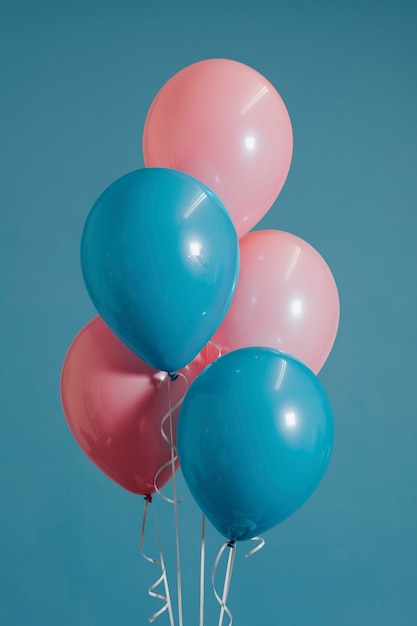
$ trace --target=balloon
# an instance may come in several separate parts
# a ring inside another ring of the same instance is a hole
[[[312,246],[295,235],[281,231],[252,231],[239,241],[241,264],[238,284],[232,304],[222,324],[212,339],[221,349],[222,353],[245,346],[262,346],[274,348],[288,353],[305,363],[313,372],[318,373],[331,351],[338,329],[340,307],[336,283],[326,262]]]
[[[171,448],[161,435],[161,420],[169,409],[168,374],[153,369],[142,361],[120,342],[98,316],[83,328],[72,342],[64,361],[61,377],[61,400],[66,420],[75,439],[88,458],[102,471],[119,485],[132,492],[147,495],[155,492],[154,479],[159,469],[171,460]],[[180,400],[186,389],[185,382],[179,379],[170,385],[172,407]],[[204,366],[200,355],[182,372],[191,382]],[[172,475],[172,466],[162,471],[157,478],[158,488],[162,488]],[[172,413],[174,428],[176,425],[179,408]],[[163,429],[169,436],[169,419]]]
[[[100,315],[121,341],[152,367],[168,372],[179,369],[190,362],[207,342],[222,320],[230,304],[236,285],[239,265],[237,237],[231,220],[224,207],[212,192],[198,181],[181,172],[160,168],[137,170],[120,178],[104,191],[91,210],[84,228],[81,246],[81,259],[84,278],[90,296]]]
[[[246,540],[259,535],[286,519],[302,505],[318,485],[329,462],[333,441],[333,418],[327,397],[318,379],[305,365],[289,356],[271,349],[253,347],[230,352],[209,365],[192,384],[184,400],[180,413],[177,430],[177,440],[180,463],[185,480],[195,500],[217,530],[230,540]]]
[[[169,79],[162,87],[152,103],[145,122],[143,137],[143,153],[146,166],[170,167],[184,171],[202,181],[218,195],[231,215],[239,237],[250,230],[269,210],[283,187],[291,164],[293,142],[291,122],[283,100],[271,83],[254,69],[236,61],[225,59],[209,59],[187,66]]]

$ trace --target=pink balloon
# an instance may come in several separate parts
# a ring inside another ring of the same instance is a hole
[[[155,492],[154,479],[159,469],[171,459],[171,448],[161,435],[161,422],[169,407],[168,384],[168,374],[153,369],[134,354],[117,339],[100,318],[96,317],[87,324],[74,339],[65,357],[61,377],[61,400],[65,416],[72,434],[83,451],[96,466],[119,485],[132,492],[145,495]],[[199,354],[190,365],[181,370],[190,383],[205,366]],[[178,402],[186,391],[185,381],[180,377],[171,384],[171,406]],[[172,477],[172,467],[167,467],[157,478],[158,489]],[[175,434],[179,408],[173,412],[174,435]],[[168,420],[163,429],[169,434]]]
[[[281,231],[267,230],[248,233],[240,241],[240,274],[234,298],[226,317],[213,338],[213,342],[219,345],[223,353],[246,346],[271,347],[291,355],[303,362],[316,374],[321,369],[331,350],[337,333],[340,308],[337,287],[331,271],[325,261],[313,247],[295,235]]]
[[[195,63],[181,70],[165,83],[154,99],[145,122],[143,138],[144,161],[147,167],[166,167],[184,171],[206,184],[220,199],[229,211],[239,237],[250,230],[269,210],[284,185],[291,164],[293,142],[291,122],[283,100],[270,82],[251,67],[229,59],[210,59]]]

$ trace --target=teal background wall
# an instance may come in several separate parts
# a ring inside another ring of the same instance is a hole
[[[99,626],[144,624],[160,603],[147,597],[146,589],[157,577],[157,569],[142,560],[138,548],[143,501],[115,486],[84,457],[70,435],[59,402],[59,376],[64,355],[75,334],[95,314],[83,284],[79,261],[79,241],[86,215],[100,192],[118,176],[142,166],[141,135],[146,113],[158,89],[174,72],[199,59],[221,56],[235,59],[255,67],[275,85],[287,104],[294,128],[294,159],[284,191],[259,226],[291,231],[308,241],[325,257],[338,283],[342,308],[340,331],[334,349],[320,376],[334,408],[336,435],[332,464],[316,493],[295,516],[265,535],[267,546],[247,561],[239,550],[229,600],[235,625],[412,626],[417,623],[417,465],[416,372],[417,28],[417,4],[406,0],[334,0],[180,1],[90,0],[69,2],[2,0],[0,6],[1,112],[0,120],[1,298],[0,572],[0,623],[9,626]],[[180,509],[185,626],[198,623],[199,514],[180,479],[179,490],[186,498]],[[170,507],[157,502],[168,565],[173,566],[173,521]],[[211,566],[222,539],[209,530],[207,557]],[[207,586],[207,624],[217,624],[218,609]],[[165,613],[156,623],[169,624]]]

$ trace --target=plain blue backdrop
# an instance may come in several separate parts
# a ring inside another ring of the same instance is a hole
[[[158,89],[174,72],[195,61],[212,57],[230,57],[255,67],[277,87],[287,105],[294,127],[294,159],[284,191],[259,226],[287,230],[307,240],[325,257],[338,283],[342,308],[340,331],[334,348],[320,375],[335,414],[335,448],[328,472],[315,494],[297,514],[265,535],[267,546],[247,561],[238,551],[229,602],[236,626],[374,626],[414,626],[417,622],[417,472],[416,351],[417,4],[406,0],[329,0],[185,1],[89,0],[69,2],[2,0],[0,6],[1,112],[0,120],[1,238],[1,534],[0,623],[9,626],[99,626],[144,624],[160,603],[147,597],[146,588],[158,577],[157,568],[142,560],[138,547],[143,501],[113,484],[86,459],[70,435],[59,402],[59,375],[64,355],[75,334],[95,313],[83,283],[79,260],[80,237],[88,211],[103,189],[121,175],[142,166],[141,136],[146,113]],[[180,479],[179,492],[186,497],[180,511],[185,626],[198,624],[199,513]],[[173,564],[172,508],[160,501],[158,513],[170,568]],[[217,624],[218,608],[207,583],[206,625]],[[209,530],[207,557],[211,567],[222,538]],[[169,624],[166,613],[156,623]]]

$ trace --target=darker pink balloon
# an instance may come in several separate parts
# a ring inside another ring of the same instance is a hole
[[[337,287],[330,269],[319,253],[309,244],[295,235],[281,231],[267,230],[248,233],[240,241],[240,274],[234,298],[226,317],[213,338],[223,353],[246,346],[271,347],[289,354],[306,364],[314,373],[318,373],[330,353],[337,333],[340,307]]]
[[[293,141],[291,122],[283,100],[271,83],[259,73],[247,65],[229,59],[208,59],[185,67],[164,84],[152,103],[145,122],[143,138],[144,161],[147,167],[166,167],[184,171],[206,184],[220,199],[229,211],[239,237],[250,230],[269,210],[283,187],[291,164]]]
[[[171,459],[171,448],[161,435],[161,420],[169,409],[168,374],[151,368],[121,343],[100,318],[96,317],[82,329],[71,344],[64,361],[61,377],[61,400],[65,416],[72,434],[83,451],[96,466],[119,485],[132,492],[145,495],[155,492],[154,479],[159,469]],[[190,383],[204,367],[203,359],[198,355],[193,362],[181,371]],[[180,377],[171,384],[171,404],[176,404],[186,392],[186,382]],[[161,487],[172,477],[172,470],[169,466],[158,475],[157,486]],[[173,414],[173,422],[175,431],[179,408]],[[164,428],[165,432],[169,432],[168,420]]]

